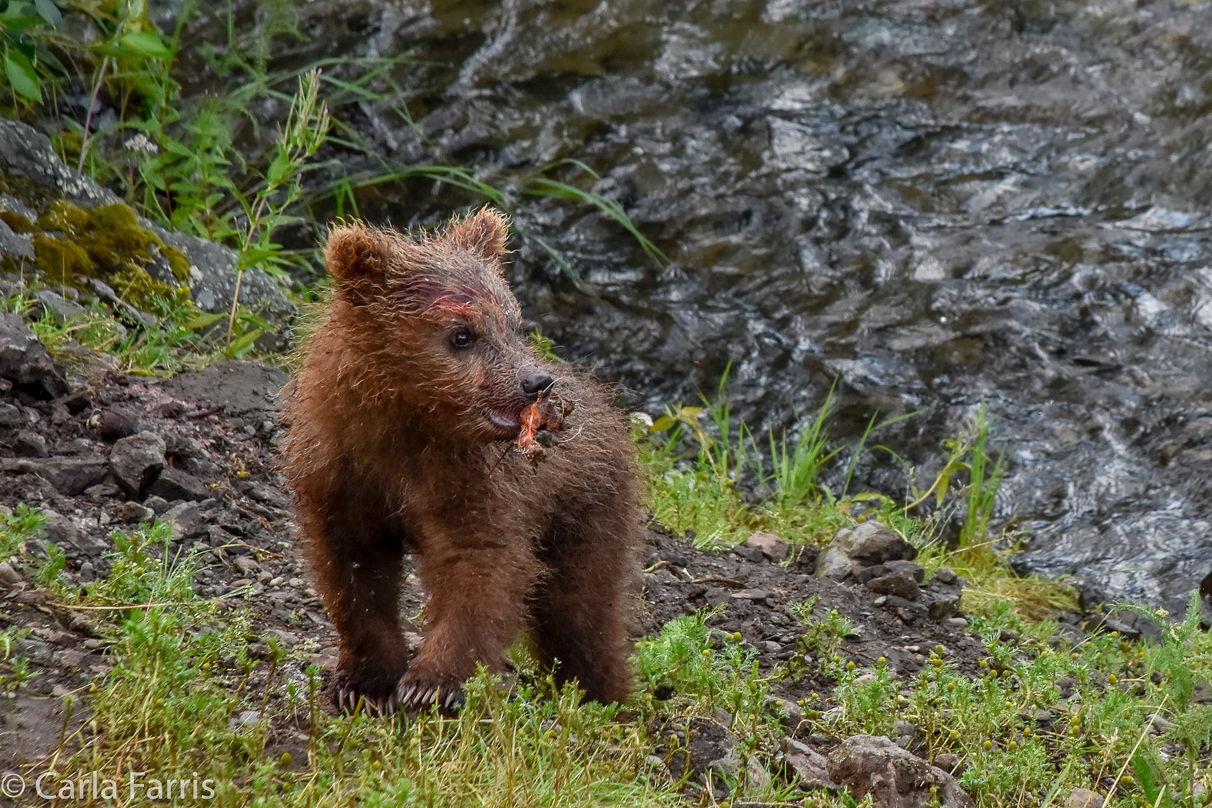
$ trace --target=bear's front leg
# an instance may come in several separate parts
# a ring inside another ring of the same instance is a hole
[[[531,541],[521,535],[502,537],[498,527],[492,540],[479,541],[462,531],[428,531],[420,549],[418,571],[425,593],[423,645],[398,685],[395,701],[406,709],[423,709],[435,704],[448,713],[464,701],[463,683],[475,674],[478,663],[497,673],[504,669],[504,652],[511,641],[527,627],[527,601],[540,572]]]
[[[402,537],[381,520],[375,520],[376,503],[352,490],[314,486],[299,493],[296,511],[319,591],[339,637],[339,662],[332,686],[332,699],[339,710],[352,713],[362,701],[368,711],[390,713],[396,685],[406,669],[408,658],[399,620],[399,589],[402,576],[403,546]]]

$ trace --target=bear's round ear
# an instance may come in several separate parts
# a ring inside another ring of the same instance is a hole
[[[506,244],[508,236],[508,218],[497,210],[486,207],[474,214],[452,222],[443,233],[441,238],[449,243],[451,247],[466,249],[487,260],[499,261],[506,253]]]
[[[325,252],[325,262],[329,272],[338,283],[355,282],[364,278],[374,278],[383,276],[387,270],[392,252],[390,248],[390,237],[381,231],[356,223],[336,227],[330,234]]]

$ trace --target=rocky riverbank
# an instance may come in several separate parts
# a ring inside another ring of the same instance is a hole
[[[0,770],[38,772],[53,758],[90,743],[90,700],[123,663],[104,609],[142,609],[154,604],[90,605],[78,595],[122,572],[122,537],[167,522],[162,545],[146,548],[155,559],[197,559],[192,593],[222,614],[247,620],[246,651],[252,666],[237,687],[278,704],[286,682],[301,680],[312,664],[326,677],[335,664],[335,635],[310,583],[291,528],[289,499],[274,468],[278,397],[288,378],[281,370],[255,363],[226,362],[164,380],[122,375],[100,365],[67,377],[16,315],[0,318],[0,503],[11,521],[31,509],[42,518],[39,529],[0,563],[0,631],[15,638],[0,667],[8,698],[0,701]],[[847,791],[857,799],[870,791],[879,805],[926,805],[935,797],[948,805],[974,804],[952,777],[969,765],[969,754],[941,750],[924,727],[898,720],[885,738],[829,734],[827,715],[845,701],[837,695],[863,676],[904,692],[944,664],[953,675],[979,684],[993,658],[1003,670],[1013,670],[1018,636],[1006,630],[978,635],[963,614],[963,580],[944,567],[926,579],[914,547],[892,530],[870,521],[843,529],[826,548],[790,546],[774,535],[760,534],[728,552],[706,552],[654,525],[637,600],[637,648],[667,642],[670,626],[699,618],[711,646],[745,654],[763,688],[764,730],[742,727],[741,711],[692,709],[676,669],[646,677],[633,720],[644,720],[657,783],[693,800],[768,793],[773,789]],[[263,756],[306,760],[317,716],[295,711],[267,722]],[[1050,643],[1065,648],[1088,642],[1084,628],[1137,634],[1126,622],[1063,614]],[[416,617],[423,599],[411,575],[402,597],[405,614]],[[261,721],[265,702],[237,711],[232,722]],[[412,630],[404,638],[415,649],[421,639]],[[18,659],[26,674],[14,679]]]

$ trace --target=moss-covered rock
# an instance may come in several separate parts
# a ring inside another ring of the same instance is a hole
[[[19,213],[8,211],[0,210],[0,221],[3,221],[14,233],[21,234],[29,234],[37,231],[37,227],[27,218]]]
[[[189,278],[189,261],[180,251],[166,246],[158,234],[142,226],[134,210],[122,203],[114,203],[93,208],[81,208],[63,198],[53,202],[39,218],[35,226],[37,232],[33,237],[36,267],[57,283],[87,290],[91,287],[87,279],[103,280],[123,299],[140,310],[165,315],[169,309],[188,300],[190,289],[183,281]],[[147,270],[157,258],[169,250],[175,254],[164,256],[177,280],[176,285],[153,277]],[[184,278],[177,274],[182,262]]]
[[[51,282],[96,294],[99,282],[139,310],[161,316],[171,307],[189,300],[205,312],[225,312],[232,306],[237,281],[236,254],[228,248],[187,235],[164,230],[142,218],[113,193],[65,165],[45,136],[20,122],[0,120],[0,271],[42,271]],[[291,321],[296,310],[270,276],[255,270],[244,273],[239,301],[276,327]]]

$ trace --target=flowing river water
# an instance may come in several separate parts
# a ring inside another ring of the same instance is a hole
[[[1072,574],[1119,597],[1180,607],[1212,566],[1212,1],[770,0],[425,3],[318,0],[303,7],[302,27],[312,38],[292,58],[412,55],[393,74],[403,91],[397,103],[364,103],[352,118],[361,136],[392,161],[466,165],[491,182],[575,157],[603,176],[597,183],[568,164],[549,174],[616,199],[670,261],[658,264],[620,227],[590,207],[540,199],[518,207],[519,228],[545,239],[581,273],[579,286],[530,239],[522,239],[511,274],[526,312],[564,351],[621,384],[629,403],[653,413],[715,387],[729,362],[733,408],[755,429],[801,427],[837,380],[839,408],[830,433],[839,442],[856,440],[871,416],[921,412],[878,437],[915,464],[927,482],[940,463],[939,440],[960,431],[985,402],[1012,463],[996,512],[1029,535],[1025,566],[1048,576]],[[415,179],[358,196],[362,215],[401,226],[432,221],[451,205],[451,189]],[[884,455],[870,454],[859,470],[865,484],[904,496],[904,473]],[[365,158],[349,157],[351,172],[374,168]]]

